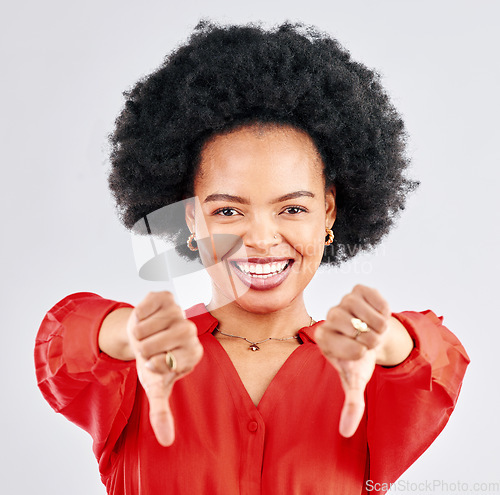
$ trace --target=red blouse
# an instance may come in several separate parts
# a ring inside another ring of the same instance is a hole
[[[322,355],[314,340],[315,325],[302,328],[299,333],[303,343],[294,350],[270,384],[257,408],[253,403],[227,354],[212,333],[218,322],[200,303],[185,312],[196,325],[205,353],[193,372],[176,382],[170,400],[176,426],[175,443],[168,448],[158,445],[150,425],[147,398],[138,380],[134,361],[117,361],[98,350],[98,331],[105,316],[117,308],[132,306],[101,298],[93,293],[78,293],[66,297],[50,310],[43,321],[36,340],[35,358],[38,383],[43,395],[53,408],[90,433],[102,480],[109,494],[146,495],[164,494],[283,495],[333,494],[344,495],[387,492],[381,484],[393,482],[424,452],[444,427],[455,405],[469,358],[458,340],[432,311],[393,314],[409,331],[416,346],[404,362],[392,369],[377,366],[365,392],[366,408],[362,423],[352,438],[342,438],[338,432],[343,393],[337,372]]]

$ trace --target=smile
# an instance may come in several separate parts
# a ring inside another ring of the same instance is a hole
[[[254,260],[246,261],[241,260],[235,261],[230,261],[231,266],[238,277],[244,284],[253,289],[260,290],[267,290],[278,286],[285,280],[290,272],[290,268],[295,260],[292,259],[281,260],[264,263],[260,261],[254,262]]]
[[[258,264],[241,262],[234,262],[235,266],[244,273],[253,277],[263,278],[267,278],[275,275],[282,272],[289,264],[290,260],[286,260],[286,261],[275,263]]]

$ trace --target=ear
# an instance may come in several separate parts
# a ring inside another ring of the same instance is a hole
[[[325,189],[325,199],[326,217],[325,222],[326,220],[326,228],[332,228],[333,225],[336,219],[337,210],[336,201],[336,187],[332,184],[328,184]]]
[[[192,233],[195,232],[195,204],[194,199],[191,199],[185,202],[185,220],[188,228]]]

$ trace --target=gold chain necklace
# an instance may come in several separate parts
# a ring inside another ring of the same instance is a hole
[[[254,342],[250,340],[245,337],[230,334],[222,332],[217,324],[217,326],[214,331],[221,333],[223,335],[230,337],[239,338],[245,341],[250,344],[249,350],[256,351],[260,350],[260,347],[258,345],[270,340],[276,340],[281,341],[293,339],[298,339],[300,336],[296,335],[289,337],[276,338],[270,337],[260,341]],[[314,321],[312,317],[310,317],[310,322],[309,326],[313,325]]]

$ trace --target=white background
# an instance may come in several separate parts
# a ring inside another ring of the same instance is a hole
[[[31,0],[5,3],[0,17],[1,57],[1,227],[2,375],[0,491],[6,494],[104,494],[88,435],[49,409],[36,386],[33,362],[34,337],[45,312],[67,293],[89,290],[109,298],[136,303],[150,290],[160,290],[166,285],[138,279],[128,232],[118,223],[106,182],[106,137],[122,104],[121,92],[157,66],[168,52],[185,40],[201,16],[222,22],[264,21],[269,26],[287,19],[312,24],[338,38],[357,59],[382,72],[385,86],[407,122],[413,166],[410,174],[423,182],[392,233],[375,253],[361,257],[341,269],[318,273],[307,291],[308,308],[317,320],[358,282],[378,288],[395,311],[433,309],[462,341],[472,359],[457,408],[444,432],[402,478],[409,481],[442,480],[446,482],[500,481],[498,445],[500,412],[498,358],[498,219],[499,62],[498,1],[336,1],[261,1],[163,2]],[[190,292],[179,282],[176,293],[184,307],[208,299],[208,293]]]

